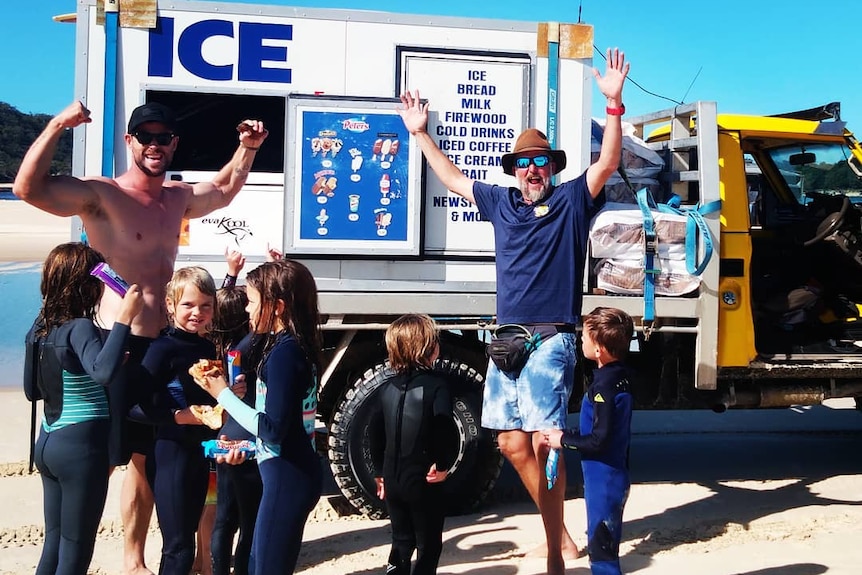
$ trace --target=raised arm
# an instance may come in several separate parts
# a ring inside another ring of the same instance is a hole
[[[90,113],[81,103],[76,101],[50,120],[48,124],[26,153],[16,176],[13,189],[16,196],[37,208],[58,216],[70,216],[82,213],[86,206],[94,204],[99,200],[91,182],[70,176],[50,176],[49,171],[60,138],[66,129],[71,129],[83,124],[91,122]]]
[[[593,198],[597,197],[610,176],[617,170],[621,158],[622,138],[621,117],[623,110],[622,89],[630,67],[625,61],[624,53],[617,48],[607,50],[607,65],[604,77],[594,67],[593,72],[598,87],[607,100],[607,106],[608,110],[599,159],[587,169],[587,183],[590,193]]]
[[[471,202],[475,203],[473,195],[473,181],[465,176],[438,147],[431,136],[427,132],[428,110],[428,103],[421,104],[418,89],[413,96],[409,91],[401,95],[401,99],[403,106],[396,109],[410,134],[413,135],[433,172],[448,189]]]
[[[261,120],[246,120],[238,126],[239,138],[239,146],[230,161],[218,172],[211,182],[201,182],[193,186],[193,194],[186,215],[191,218],[203,216],[217,209],[227,206],[239,192],[245,183],[257,152],[269,133]]]

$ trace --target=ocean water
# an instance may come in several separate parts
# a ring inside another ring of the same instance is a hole
[[[20,388],[23,371],[24,337],[39,310],[41,302],[39,286],[41,274],[41,261],[30,263],[0,263],[0,388]]]

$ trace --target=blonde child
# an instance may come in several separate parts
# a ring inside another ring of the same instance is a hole
[[[147,478],[153,491],[156,511],[163,540],[159,575],[188,575],[192,568],[195,555],[195,538],[205,501],[209,476],[209,466],[200,443],[215,437],[216,432],[204,424],[200,417],[200,406],[211,407],[216,403],[195,384],[188,372],[189,367],[201,359],[217,358],[215,345],[205,336],[211,328],[215,312],[216,291],[213,279],[205,269],[198,267],[187,267],[175,271],[166,289],[166,304],[172,326],[152,343],[142,363],[152,392],[132,413],[138,417],[142,411],[146,421],[156,425],[156,437],[152,455],[146,459]]]

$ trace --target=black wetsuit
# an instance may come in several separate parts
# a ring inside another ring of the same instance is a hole
[[[109,458],[111,467],[129,464],[132,453],[147,454],[151,451],[154,439],[152,426],[130,420],[127,416],[130,408],[139,402],[147,382],[142,382],[140,365],[153,338],[130,334],[126,341],[126,350],[129,354],[111,381],[108,390],[111,413],[111,428],[109,440]],[[110,330],[101,329],[103,341],[109,336]]]
[[[151,344],[142,364],[152,386],[152,393],[132,412],[134,417],[140,417],[142,411],[148,421],[156,426],[156,437],[152,456],[147,457],[146,466],[147,479],[153,491],[156,510],[163,539],[159,575],[188,575],[194,562],[195,536],[205,502],[209,476],[209,467],[200,442],[216,437],[216,432],[203,425],[178,425],[174,419],[174,411],[193,405],[215,405],[214,399],[194,382],[188,371],[189,367],[200,359],[215,359],[216,351],[213,342],[199,336],[173,327]]]
[[[99,328],[89,319],[79,318],[65,323],[48,334],[39,367],[39,386],[44,402],[44,419],[36,448],[35,463],[41,475],[44,493],[45,542],[36,574],[86,575],[92,556],[98,527],[107,495],[109,473],[108,436],[110,425],[109,404],[105,386],[114,378],[123,361],[125,341],[131,331],[128,325],[116,324],[104,344]]]
[[[381,412],[372,420],[370,432],[375,477],[383,477],[386,502],[390,517],[392,530],[392,545],[387,570],[387,575],[409,575],[412,552],[417,549],[417,559],[412,575],[427,575],[435,573],[442,548],[442,534],[445,512],[441,494],[442,484],[429,484],[425,478],[432,464],[440,471],[447,470],[451,462],[446,461],[446,427],[451,425],[452,409],[450,396],[445,379],[425,368],[401,374],[386,382],[380,390]]]

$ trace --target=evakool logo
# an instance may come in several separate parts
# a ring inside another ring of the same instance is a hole
[[[236,219],[226,216],[222,217],[211,218],[204,218],[200,221],[206,225],[215,226],[217,235],[231,235],[237,244],[246,238],[253,235],[250,225],[244,219]]]

